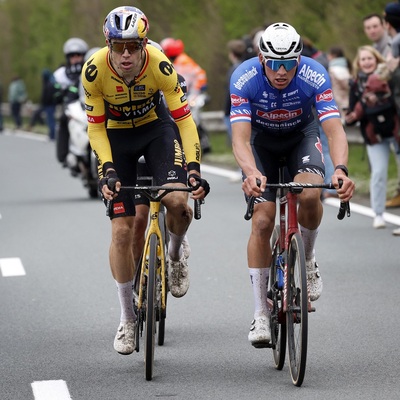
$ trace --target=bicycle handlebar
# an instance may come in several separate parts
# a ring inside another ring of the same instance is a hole
[[[136,191],[140,192],[146,196],[150,201],[160,201],[167,194],[174,191],[180,191],[191,192],[195,189],[192,187],[187,187],[165,186],[121,186],[120,190]],[[194,218],[198,220],[201,218],[201,205],[204,204],[204,200],[196,199],[194,202]],[[111,191],[115,191],[117,180],[113,178],[109,178],[107,185]],[[107,205],[106,203],[107,210],[105,215],[110,216],[111,200],[107,200]]]
[[[325,184],[316,184],[293,182],[289,182],[287,183],[267,183],[265,187],[274,188],[286,188],[294,190],[294,189],[299,188],[303,189],[306,188],[315,188],[336,189],[332,183]],[[339,210],[337,215],[337,219],[342,220],[346,214],[349,218],[351,216],[350,207],[350,202],[340,202]],[[250,220],[253,214],[255,201],[256,197],[250,196],[247,204],[247,208],[246,212],[244,216],[245,220]],[[343,181],[339,180],[340,187],[343,183]],[[261,182],[257,180],[257,184],[261,184]]]

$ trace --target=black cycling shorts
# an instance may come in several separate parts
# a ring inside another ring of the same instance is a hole
[[[172,120],[158,120],[133,129],[108,129],[107,131],[112,151],[113,163],[118,176],[121,182],[122,186],[134,186],[137,184],[138,166],[138,159],[143,155],[145,158],[148,171],[153,178],[153,184],[158,186],[170,183],[182,183],[186,185],[187,181],[187,170],[181,145],[176,133],[176,126]],[[135,216],[135,193],[132,191],[121,191],[117,197],[113,200],[113,206],[110,218],[129,216]]]
[[[252,131],[252,148],[257,167],[262,174],[267,177],[269,183],[279,183],[279,167],[282,159],[285,159],[286,169],[285,181],[292,181],[297,174],[306,172],[317,174],[324,178],[325,174],[325,167],[321,141],[319,135],[319,129],[316,121],[314,120],[304,128],[288,135],[271,138],[271,136],[262,131]],[[276,201],[276,189],[268,188],[260,197],[256,199],[256,203],[267,201]]]

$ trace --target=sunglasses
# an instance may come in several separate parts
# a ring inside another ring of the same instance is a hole
[[[274,71],[277,72],[282,65],[287,72],[291,70],[296,67],[297,67],[298,63],[297,57],[296,59],[289,59],[285,60],[285,59],[280,60],[272,59],[265,59],[266,65],[266,66]]]
[[[122,54],[125,52],[125,48],[131,54],[141,49],[142,49],[143,45],[142,46],[142,41],[118,42],[113,41],[112,43],[111,41],[111,50],[117,53]]]

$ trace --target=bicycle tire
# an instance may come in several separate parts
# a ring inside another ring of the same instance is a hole
[[[135,300],[135,295],[133,301],[133,306],[134,312],[136,316],[135,337],[135,351],[139,353],[140,347],[140,338],[142,335],[143,328],[144,314],[143,309],[138,310],[138,306]],[[139,292],[140,280],[140,275],[141,267],[142,261],[142,257],[141,257],[137,268],[136,268],[133,280],[133,290],[137,297]]]
[[[153,375],[154,353],[155,342],[156,316],[156,273],[158,261],[157,256],[157,243],[158,239],[156,235],[152,234],[150,238],[149,245],[148,273],[147,282],[146,305],[146,316],[145,321],[146,325],[144,349],[145,353],[145,374],[146,380],[152,380]]]
[[[165,246],[164,248],[165,254],[164,252],[165,272],[166,273],[165,280],[165,310],[162,309],[161,294],[160,295],[160,299],[158,317],[158,345],[161,346],[164,344],[165,336],[166,311],[167,309],[168,285],[167,281],[168,277],[167,268],[168,270],[167,254],[168,232],[166,227],[165,214],[163,211],[160,211],[159,216],[159,224],[162,236],[162,239]],[[162,287],[160,287],[160,291],[162,294]],[[162,286],[162,279],[161,284]]]
[[[283,312],[283,290],[278,288],[277,281],[277,258],[280,252],[279,238],[280,236],[280,226],[276,224],[271,238],[272,258],[270,269],[270,290],[272,305],[270,320],[271,336],[274,362],[276,370],[282,370],[285,362],[286,350],[286,337],[287,333],[286,322]]]
[[[286,315],[287,327],[288,331],[287,336],[289,351],[289,367],[292,381],[295,386],[301,386],[304,378],[306,366],[308,334],[308,299],[306,269],[304,246],[302,238],[300,233],[295,233],[292,237],[289,244],[287,269],[288,273],[288,286],[287,301],[288,307]]]

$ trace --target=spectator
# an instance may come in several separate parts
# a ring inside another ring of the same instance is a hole
[[[385,81],[389,78],[389,71],[384,58],[374,47],[368,45],[359,47],[353,63],[353,73],[354,81],[351,86],[350,91],[349,107],[350,113],[346,115],[346,122],[351,124],[359,120],[361,133],[365,142],[371,171],[370,188],[370,196],[371,206],[375,214],[372,226],[377,229],[386,227],[383,217],[387,187],[387,182],[390,148],[398,134],[398,118],[394,99]],[[371,85],[371,78],[382,83],[377,86],[382,87],[375,92],[371,91],[375,86]]]
[[[19,76],[15,76],[12,80],[9,86],[8,96],[8,100],[10,104],[11,112],[12,117],[14,121],[16,129],[20,129],[22,126],[22,118],[21,111],[23,103],[27,100],[27,94],[25,84],[23,80]]]
[[[46,123],[49,129],[48,136],[51,141],[55,140],[56,119],[55,121],[56,96],[58,92],[55,84],[55,80],[53,75],[51,71],[45,68],[42,72],[42,89],[40,105],[38,109],[32,117],[30,124],[30,129],[32,129],[36,122],[42,120],[41,116],[44,112],[46,116]]]
[[[393,2],[387,4],[384,11],[385,16],[384,17],[388,33],[392,40],[392,58],[391,62],[392,80],[394,97],[398,113],[400,113],[400,72],[399,61],[400,27],[400,2]],[[386,207],[400,207],[400,146],[395,142],[391,149],[394,151],[397,165],[398,181],[397,191],[394,197],[386,202]],[[393,235],[400,236],[400,228],[393,230]]]
[[[397,112],[400,113],[400,72],[399,65],[400,23],[400,2],[394,2],[392,3],[388,3],[385,9],[385,26],[391,39],[391,52],[388,58],[389,67],[392,72],[392,88],[397,108]],[[392,150],[394,153],[397,166],[397,172],[398,182],[396,192],[394,196],[386,202],[386,207],[390,208],[393,207],[400,207],[400,149],[396,142],[392,144]]]
[[[391,39],[386,29],[385,29],[383,17],[377,13],[373,13],[368,15],[363,18],[363,22],[364,32],[368,39],[372,42],[372,46],[377,49],[380,54],[387,60],[391,53]]]
[[[333,94],[342,116],[342,120],[344,123],[344,116],[348,109],[350,81],[351,77],[351,65],[345,56],[342,47],[334,46],[329,49],[327,56],[329,64],[328,65],[328,71],[330,76]]]

